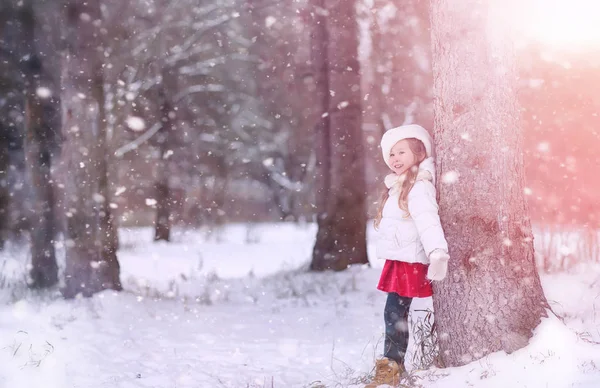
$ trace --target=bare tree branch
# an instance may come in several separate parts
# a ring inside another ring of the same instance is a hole
[[[184,98],[192,94],[206,92],[222,92],[226,90],[225,86],[218,84],[210,84],[206,85],[197,85],[191,86],[177,94],[173,98],[175,103],[180,102]]]
[[[133,141],[117,149],[114,153],[116,157],[121,157],[128,152],[136,149],[142,144],[148,140],[163,127],[161,122],[157,122],[147,131],[139,137]]]

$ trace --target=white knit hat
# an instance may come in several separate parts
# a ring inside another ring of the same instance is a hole
[[[405,125],[388,130],[383,135],[380,144],[384,161],[391,168],[388,161],[391,150],[395,144],[399,141],[410,138],[415,138],[419,140],[424,144],[428,158],[432,156],[432,138],[426,129],[416,124],[411,124],[409,125]]]

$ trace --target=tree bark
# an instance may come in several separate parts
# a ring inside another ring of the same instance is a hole
[[[323,113],[322,120],[317,126],[317,157],[319,180],[317,198],[318,214],[317,218],[318,228],[310,269],[315,271],[330,270],[343,270],[352,264],[368,264],[366,249],[366,200],[364,168],[364,148],[363,144],[360,81],[358,54],[358,29],[356,19],[355,1],[346,0],[326,0],[314,2],[315,21],[313,38],[314,60],[313,66],[317,69],[317,79],[320,89],[318,96],[323,103]]]
[[[103,48],[102,41],[104,33],[99,0],[65,0],[67,42],[67,53],[63,69],[63,130],[65,142],[62,154],[62,166],[66,173],[64,209],[67,219],[66,236],[66,260],[64,296],[68,298],[81,294],[86,297],[105,289],[120,290],[119,269],[116,253],[116,234],[110,213],[107,177],[107,157],[104,107],[103,76]]]
[[[24,141],[26,167],[31,183],[33,198],[33,211],[30,217],[31,258],[30,287],[41,288],[53,286],[58,282],[58,268],[55,255],[54,238],[56,230],[54,211],[54,194],[51,173],[51,168],[55,138],[60,126],[60,109],[57,97],[52,94],[58,92],[55,83],[47,74],[37,46],[36,28],[37,24],[33,0],[27,0],[19,10],[19,18],[21,23],[23,36],[23,44],[28,50],[28,60],[22,67],[25,78],[25,143]]]
[[[548,308],[534,261],[532,232],[524,195],[524,173],[522,147],[522,132],[517,104],[515,55],[510,38],[502,28],[504,2],[493,0],[483,2],[476,0],[432,0],[432,22],[435,117],[434,135],[436,144],[441,218],[450,249],[449,275],[443,282],[435,283],[434,305],[440,350],[439,364],[446,367],[462,365],[499,350],[512,352],[525,346]]]

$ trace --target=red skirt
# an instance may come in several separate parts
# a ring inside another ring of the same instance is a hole
[[[433,295],[431,283],[426,277],[428,265],[420,263],[409,263],[400,261],[386,260],[377,288],[380,290],[388,293],[393,292],[405,297],[429,297]]]

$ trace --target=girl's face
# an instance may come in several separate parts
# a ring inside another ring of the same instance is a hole
[[[393,172],[398,175],[402,175],[404,173],[410,168],[416,164],[416,158],[414,154],[410,149],[408,141],[406,139],[398,142],[393,146],[390,152],[388,159],[388,164],[390,165]]]

